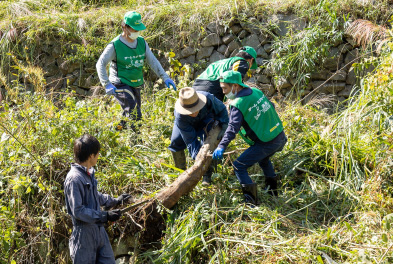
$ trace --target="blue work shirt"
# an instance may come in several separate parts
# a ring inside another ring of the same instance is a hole
[[[78,164],[73,163],[70,170],[67,175],[64,183],[64,187],[66,206],[68,214],[71,215],[73,224],[75,226],[90,224],[101,224],[107,222],[107,212],[101,210],[101,206],[114,207],[117,203],[117,201],[109,195],[98,192],[97,187],[97,181],[94,176],[94,169],[92,168],[89,174],[87,172],[87,168]]]
[[[204,129],[208,130],[215,121],[217,121],[221,124],[227,124],[229,120],[227,111],[225,105],[219,100],[210,93],[201,91],[196,92],[206,96],[207,100],[205,106],[201,109],[196,117],[192,117],[188,115],[181,115],[175,111],[175,125],[179,130],[182,138],[185,143],[190,154],[193,159],[195,159],[202,145],[202,141],[199,141],[198,136],[204,135]]]

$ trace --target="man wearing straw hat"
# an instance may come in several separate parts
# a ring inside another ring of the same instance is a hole
[[[135,11],[131,11],[126,13],[122,22],[122,33],[111,41],[107,46],[101,55],[96,65],[97,70],[100,81],[105,88],[108,95],[114,95],[121,106],[123,110],[123,116],[137,121],[141,119],[142,115],[141,110],[141,90],[144,84],[143,75],[143,68],[145,59],[150,67],[165,83],[168,88],[171,86],[176,90],[176,85],[166,73],[159,62],[151,51],[147,43],[139,33],[147,28],[142,22],[141,15]],[[117,131],[125,128],[126,120],[121,120],[120,124],[116,126]],[[106,65],[110,62],[109,77],[106,70]],[[132,123],[131,128],[136,129]]]
[[[264,172],[266,186],[269,190],[269,194],[273,195],[277,195],[277,179],[275,171],[269,158],[275,153],[282,150],[287,141],[283,128],[282,123],[273,105],[263,93],[263,92],[256,88],[251,88],[243,84],[240,73],[233,71],[228,71],[223,73],[220,79],[220,85],[224,94],[227,98],[232,100],[230,103],[230,121],[221,141],[213,154],[213,159],[222,159],[224,152],[228,145],[235,137],[238,132],[249,146],[233,163],[235,173],[241,185],[246,204],[247,203],[258,205],[257,190],[257,184],[253,182],[248,174],[247,169],[257,162]]]
[[[212,128],[215,121],[222,129],[218,137],[221,138],[224,133],[228,123],[228,114],[225,105],[211,94],[206,92],[196,92],[193,88],[187,87],[180,90],[178,99],[175,105],[175,120],[172,133],[170,146],[168,147],[171,151],[173,155],[175,166],[181,169],[186,169],[186,161],[184,151],[187,148],[192,158],[195,159],[202,145],[208,131]],[[210,185],[211,181],[211,176],[213,171],[213,167],[212,165],[203,177],[202,185]]]

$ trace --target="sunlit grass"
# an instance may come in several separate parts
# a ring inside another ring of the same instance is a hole
[[[279,198],[271,198],[259,184],[260,207],[252,209],[241,204],[241,192],[236,179],[229,168],[230,160],[214,174],[212,187],[206,188],[198,185],[194,191],[181,199],[176,207],[168,215],[166,232],[161,249],[134,254],[134,261],[141,263],[152,261],[163,263],[210,261],[214,263],[233,262],[298,263],[313,263],[332,259],[338,262],[391,261],[392,231],[383,227],[382,219],[393,210],[392,189],[380,189],[390,181],[391,165],[391,127],[380,126],[392,113],[384,102],[391,99],[382,90],[388,89],[387,81],[376,90],[365,87],[354,102],[345,110],[337,115],[329,115],[313,106],[288,103],[277,106],[289,140],[285,150],[272,157],[282,184]],[[3,246],[13,242],[16,248],[3,258],[26,260],[42,257],[38,241],[49,239],[45,244],[58,259],[67,260],[67,247],[61,250],[57,247],[69,234],[64,219],[62,184],[72,158],[72,141],[83,133],[88,132],[97,136],[103,145],[102,155],[97,166],[100,190],[115,196],[123,192],[131,192],[136,198],[147,197],[169,184],[180,173],[161,164],[172,164],[168,147],[173,119],[173,105],[177,97],[176,92],[166,89],[159,91],[148,86],[143,95],[144,121],[139,135],[130,130],[115,132],[112,127],[120,117],[121,110],[112,97],[102,96],[95,98],[77,99],[75,94],[45,94],[38,89],[34,95],[21,89],[8,95],[4,112],[0,113],[2,141],[0,145],[1,187],[2,222]],[[25,226],[40,226],[42,233],[23,228],[17,228],[13,217]],[[252,168],[251,175],[259,183],[263,173],[257,168]],[[116,233],[118,226],[112,226],[110,231]],[[24,242],[32,243],[26,248]],[[241,144],[239,138],[234,145]],[[21,210],[29,210],[21,215]]]
[[[213,176],[213,185],[207,189],[199,185],[167,214],[167,229],[159,249],[131,252],[134,263],[327,263],[332,260],[338,263],[392,263],[393,231],[387,223],[393,209],[392,110],[393,101],[392,82],[392,44],[388,44],[376,72],[364,80],[356,96],[336,114],[329,114],[323,109],[329,103],[326,98],[315,100],[304,106],[295,102],[285,102],[276,106],[283,120],[288,141],[285,149],[271,158],[281,179],[280,196],[272,198],[263,189],[263,174],[258,167],[251,168],[250,173],[259,186],[260,206],[252,209],[242,204],[242,196],[238,182],[231,169],[231,162],[239,153],[233,155],[221,165]],[[147,86],[142,94],[144,119],[139,134],[129,130],[118,132],[113,129],[121,116],[121,109],[113,98],[103,95],[92,98],[79,96],[69,91],[58,92],[45,91],[42,69],[33,66],[28,47],[18,54],[27,61],[21,64],[10,55],[3,57],[21,78],[12,82],[7,81],[5,70],[0,71],[0,85],[5,87],[6,96],[0,107],[0,263],[9,263],[14,260],[18,263],[68,263],[68,239],[71,227],[65,209],[62,185],[72,159],[72,141],[87,131],[101,140],[103,149],[97,167],[97,176],[101,191],[116,196],[124,192],[130,192],[137,198],[148,197],[172,182],[179,173],[163,164],[173,164],[168,149],[173,122],[173,113],[177,92],[167,89],[160,90]],[[119,22],[126,9],[134,8],[143,12],[150,29],[146,34],[153,41],[172,37],[159,34],[179,30],[196,30],[213,18],[229,17],[260,5],[254,12],[277,12],[291,7],[301,14],[303,5],[316,5],[318,1],[255,1],[166,1],[157,5],[156,1],[119,1],[119,7],[107,1],[93,1],[94,8],[81,1],[2,1],[0,17],[19,16],[28,38],[60,36],[65,39],[76,36],[101,45],[117,33]],[[341,11],[361,6],[360,1],[342,0],[329,7]],[[121,233],[126,222],[133,223],[125,216],[119,225],[111,225],[108,229],[111,234]],[[14,54],[16,47],[9,42],[1,42],[2,51]],[[0,21],[1,29],[9,29],[10,20]],[[245,146],[238,138],[230,147]],[[378,6],[381,13],[387,1],[379,1]],[[374,7],[363,15],[370,16],[377,13]],[[32,89],[26,89],[22,80],[32,84]],[[181,86],[188,82],[180,78]],[[159,25],[164,22],[168,22],[162,29]],[[188,157],[188,165],[194,162]]]

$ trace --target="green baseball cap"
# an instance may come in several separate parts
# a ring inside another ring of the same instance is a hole
[[[256,64],[257,54],[254,48],[249,46],[245,46],[241,48],[240,47],[240,51],[242,51],[246,52],[254,58],[253,64],[250,69],[257,69],[258,67],[257,62]]]
[[[142,23],[142,19],[140,14],[138,12],[132,11],[128,11],[124,16],[124,23],[129,26],[135,30],[139,31],[144,30],[146,29],[145,25]]]
[[[240,73],[240,72],[235,71],[232,70],[228,71],[227,71],[222,74],[219,79],[220,79],[220,82],[227,83],[237,84],[243,87],[249,88],[248,87],[250,86],[245,85],[242,81],[242,77]]]

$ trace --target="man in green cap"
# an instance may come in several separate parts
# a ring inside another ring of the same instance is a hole
[[[121,25],[122,29],[122,33],[112,40],[107,46],[101,55],[96,65],[101,84],[105,87],[107,95],[114,95],[121,106],[123,110],[123,116],[137,121],[141,119],[141,90],[144,84],[143,75],[143,71],[144,61],[146,60],[148,64],[153,70],[165,83],[168,88],[171,86],[176,90],[176,85],[166,73],[159,62],[153,54],[145,40],[139,33],[147,28],[142,22],[141,15],[135,11],[131,11],[126,13]],[[124,128],[126,121],[122,120],[116,128],[120,130]],[[109,78],[106,69],[106,65],[110,62]],[[132,124],[131,128],[136,128]]]
[[[255,49],[249,46],[243,46],[235,56],[227,59],[220,60],[209,65],[203,73],[194,81],[193,88],[198,91],[206,91],[212,94],[217,98],[223,102],[224,95],[220,86],[219,77],[226,71],[232,70],[240,73],[243,79],[249,69],[257,69],[257,65],[256,61],[257,55]]]
[[[235,173],[241,185],[246,204],[247,203],[258,205],[257,190],[257,185],[252,180],[248,174],[247,169],[257,162],[264,172],[266,185],[271,195],[277,195],[277,177],[270,159],[273,154],[282,150],[286,143],[287,139],[284,132],[282,123],[273,105],[263,93],[263,92],[256,88],[250,88],[242,82],[240,72],[228,71],[223,73],[220,79],[220,85],[225,96],[231,100],[230,105],[230,117],[228,127],[225,132],[223,137],[213,154],[213,159],[222,159],[225,150],[229,144],[235,137],[238,132],[245,141],[251,146],[241,154],[233,163]]]

